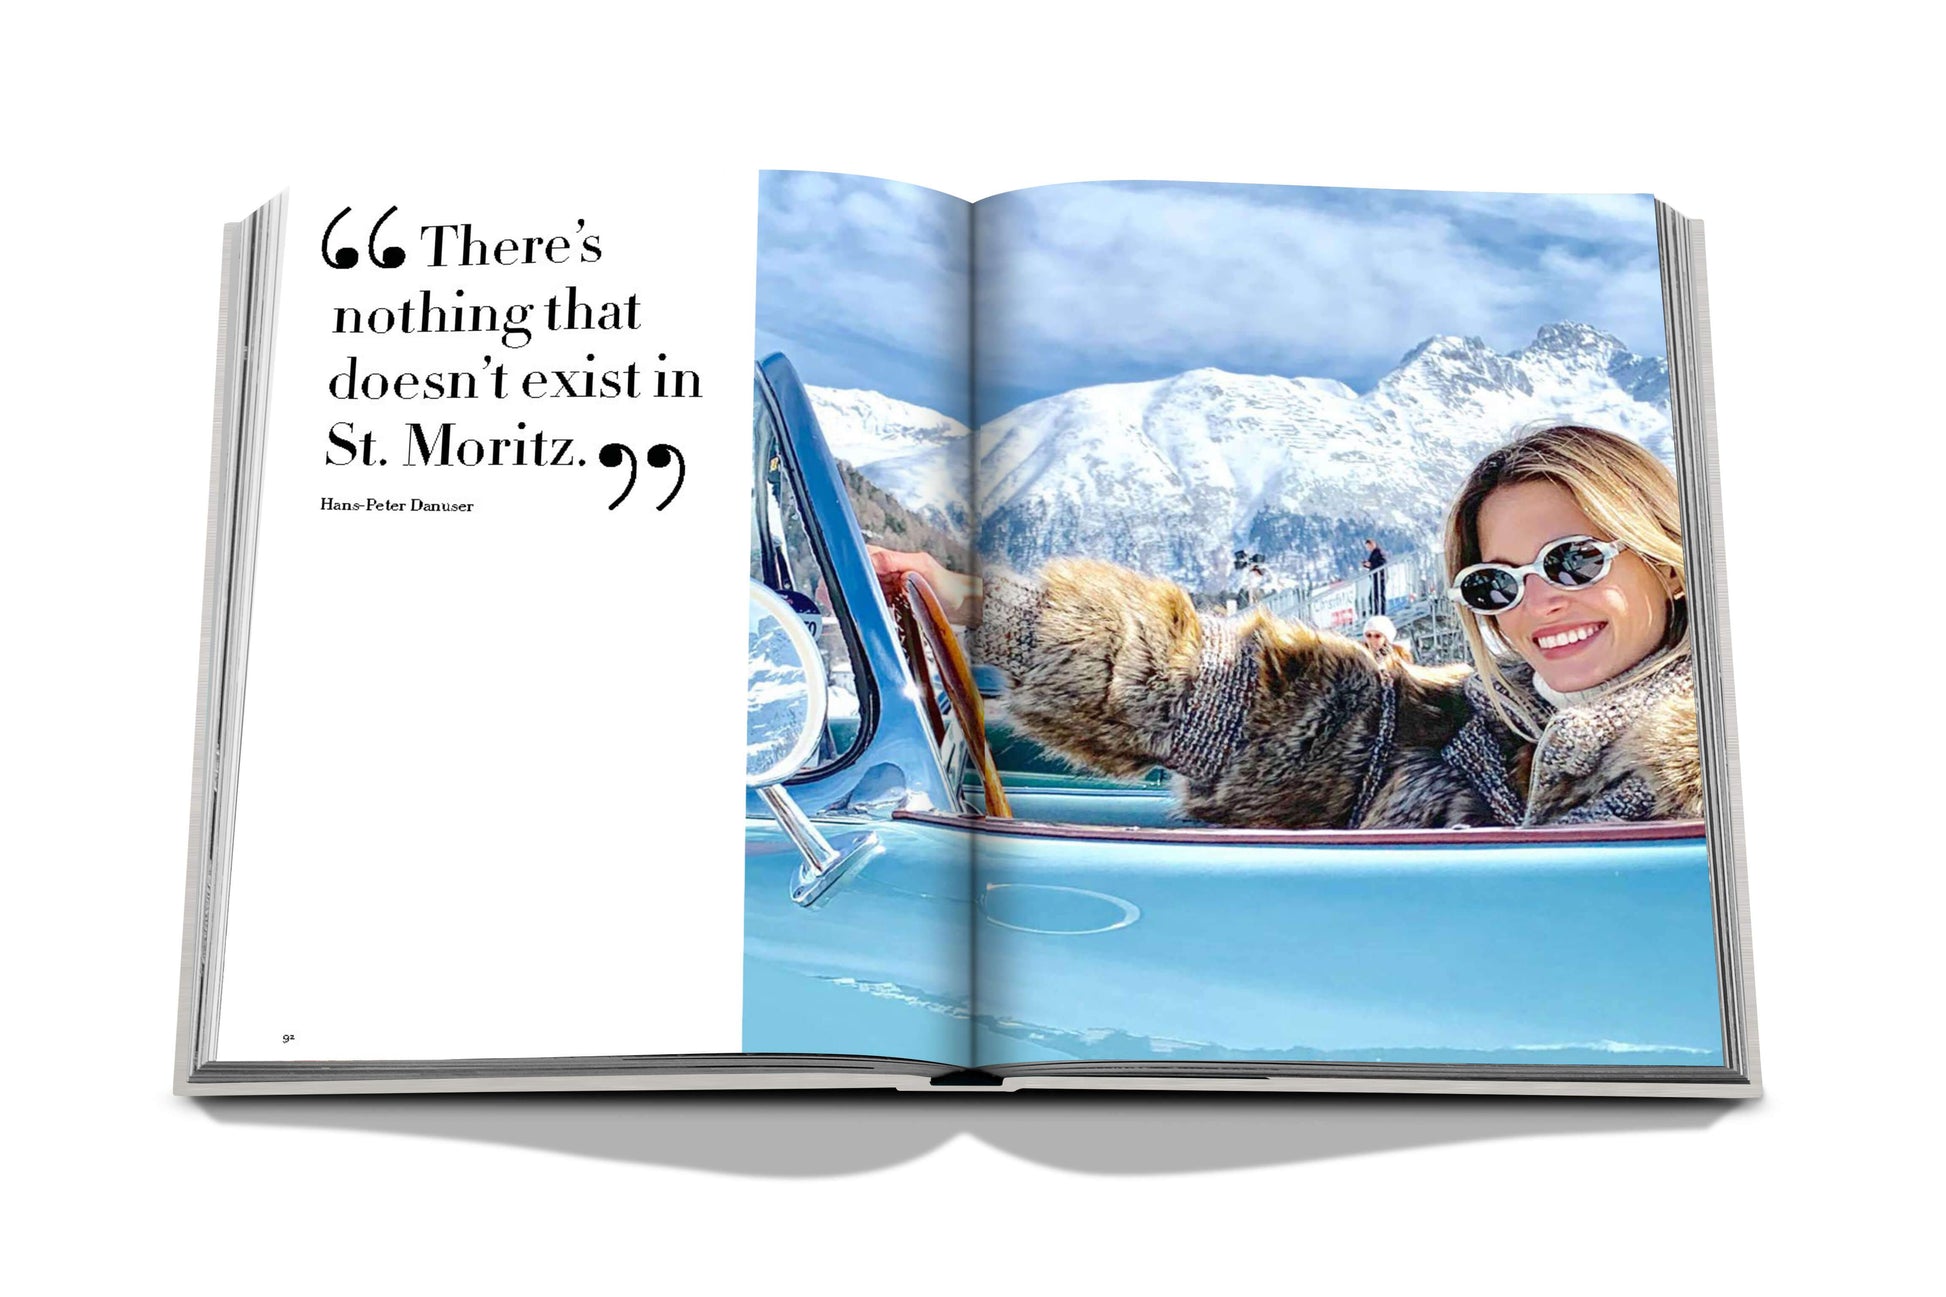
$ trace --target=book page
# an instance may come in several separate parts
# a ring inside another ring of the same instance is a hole
[[[1717,1068],[1725,1059],[1697,739],[1679,499],[1654,205],[1646,196],[1549,196],[1103,182],[1009,192],[976,205],[976,508],[988,623],[975,645],[1006,683],[989,716],[1012,818],[982,824],[975,853],[976,1056],[982,1066],[1119,1061],[1159,1068],[1215,1062]]]
[[[725,1052],[742,1048],[744,883],[738,864],[744,794],[738,779],[744,553],[750,481],[745,435],[751,227],[746,174],[508,189],[325,183],[290,193],[262,489],[244,730],[234,766],[238,802],[217,1058],[222,1060],[409,1059]]]

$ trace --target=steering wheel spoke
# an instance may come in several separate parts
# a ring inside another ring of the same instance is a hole
[[[935,742],[943,743],[946,736],[946,723],[939,706],[922,642],[920,629],[912,607],[913,601],[900,590],[900,596],[889,601],[900,645],[915,679]]]
[[[906,572],[899,587],[903,598],[894,601],[903,639],[910,621],[938,668],[940,682],[957,717],[971,757],[981,776],[988,816],[1011,819],[1011,810],[986,737],[983,709],[968,660],[947,619],[942,605],[928,582],[916,572]],[[924,653],[916,641],[907,647],[914,674],[924,696],[936,738],[944,738],[944,722],[937,707]]]

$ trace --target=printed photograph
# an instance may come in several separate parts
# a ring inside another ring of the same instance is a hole
[[[887,811],[855,889],[936,852],[970,872],[957,922],[974,972],[964,994],[937,996],[882,966],[846,988],[880,1015],[916,1001],[967,1024],[980,1065],[1123,1057],[1705,1066],[1722,1060],[1684,560],[1654,204],[1649,196],[1485,194],[1139,182],[1056,185],[969,203],[912,186],[861,177],[772,171],[760,180],[752,580],[796,611],[817,651],[824,728],[800,769],[760,790],[766,813],[831,811],[879,796]]]

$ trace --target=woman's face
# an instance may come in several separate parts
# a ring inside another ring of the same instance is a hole
[[[1487,620],[1548,686],[1563,692],[1585,689],[1605,682],[1640,662],[1660,644],[1666,629],[1668,596],[1659,577],[1639,555],[1626,549],[1617,556],[1604,579],[1582,589],[1566,590],[1528,573],[1523,598],[1515,608]],[[1520,566],[1531,564],[1548,541],[1576,535],[1613,540],[1584,514],[1564,487],[1548,481],[1530,481],[1497,487],[1482,503],[1478,524],[1482,560]]]

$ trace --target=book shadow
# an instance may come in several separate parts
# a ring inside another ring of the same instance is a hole
[[[1096,1174],[1157,1174],[1294,1164],[1415,1148],[1544,1135],[1590,1135],[1707,1129],[1744,1101],[1448,1096],[1055,1093],[950,1095],[865,1091],[836,1093],[644,1094],[232,1097],[193,1100],[211,1119],[223,1124],[362,1131],[506,1145],[617,1161],[772,1177],[815,1177],[881,1169],[913,1160],[963,1134],[1033,1163]]]

